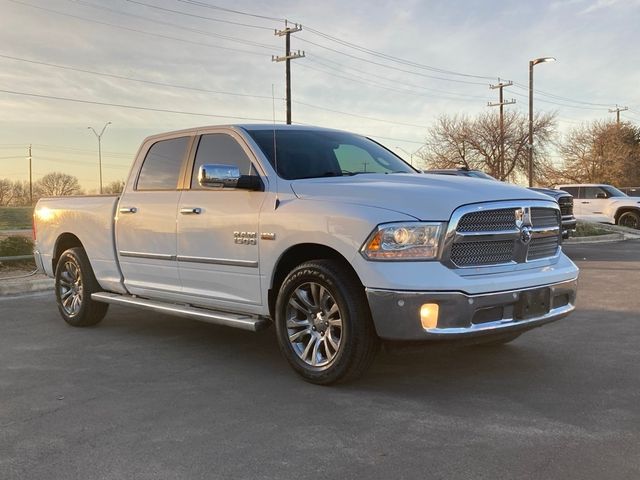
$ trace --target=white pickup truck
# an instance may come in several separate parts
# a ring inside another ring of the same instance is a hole
[[[383,146],[367,138],[341,131],[298,126],[236,125],[190,129],[149,137],[142,143],[121,196],[96,196],[40,199],[35,209],[36,257],[40,269],[55,279],[55,291],[61,316],[72,326],[95,325],[104,318],[109,304],[125,305],[254,331],[274,323],[281,351],[295,371],[311,382],[325,384],[357,378],[371,362],[381,342],[416,344],[452,340],[504,344],[527,330],[564,317],[574,309],[578,269],[562,252],[559,207],[552,198],[523,188],[473,179],[420,174]]]
[[[640,229],[640,200],[636,197],[631,197],[613,186],[604,184],[569,184],[556,187],[571,194],[574,198],[574,214],[577,219],[621,225],[629,228]]]

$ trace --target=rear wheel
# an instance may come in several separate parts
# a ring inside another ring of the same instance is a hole
[[[91,294],[101,290],[85,252],[82,247],[75,247],[65,251],[60,257],[57,265],[55,279],[55,290],[58,309],[65,322],[73,326],[80,327],[96,325],[104,318],[108,309],[108,304],[96,302],[91,299]]]
[[[334,260],[317,260],[304,263],[290,272],[281,286],[276,303],[276,329],[280,349],[292,368],[306,380],[316,384],[328,384],[355,379],[363,373],[373,360],[379,346],[363,287],[350,271]]]
[[[636,229],[640,229],[640,213],[633,211],[627,211],[620,215],[618,219],[618,225],[630,228]]]

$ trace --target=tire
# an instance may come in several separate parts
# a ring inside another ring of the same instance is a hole
[[[91,299],[91,294],[101,291],[85,252],[82,247],[75,247],[67,250],[61,255],[57,264],[55,278],[55,291],[58,309],[65,322],[74,327],[83,327],[96,325],[104,318],[108,309],[108,304],[96,302]]]
[[[364,290],[356,276],[341,264],[332,260],[316,260],[301,264],[289,273],[280,288],[276,303],[276,332],[280,349],[292,368],[308,382],[321,385],[350,381],[359,377],[370,365],[379,349],[379,340],[375,332]]]
[[[490,340],[479,342],[474,346],[483,347],[497,347],[508,344],[519,337],[523,333],[514,333],[505,335],[498,338],[494,338]]]
[[[619,216],[617,225],[635,229],[640,229],[640,213],[636,211],[627,211]]]

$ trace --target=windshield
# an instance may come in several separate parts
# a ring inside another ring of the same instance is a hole
[[[610,186],[602,186],[601,188],[606,191],[610,198],[611,197],[626,197],[627,195],[621,191],[614,187]]]
[[[416,171],[401,159],[377,143],[364,137],[344,132],[313,130],[275,130],[277,162],[276,169],[274,158],[274,130],[256,130],[246,129],[249,134],[261,149],[280,177],[289,180],[307,178],[346,176],[374,173],[416,173]]]

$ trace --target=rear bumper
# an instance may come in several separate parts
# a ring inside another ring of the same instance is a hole
[[[577,286],[577,278],[568,281],[524,289],[482,294],[470,295],[460,292],[425,292],[372,289],[367,288],[366,292],[377,333],[382,338],[388,340],[418,341],[425,340],[459,339],[524,331],[563,318],[574,310]],[[548,288],[548,306],[535,315],[522,315],[523,302],[535,292],[546,292]],[[420,313],[423,304],[438,304],[437,326],[423,328]]]

